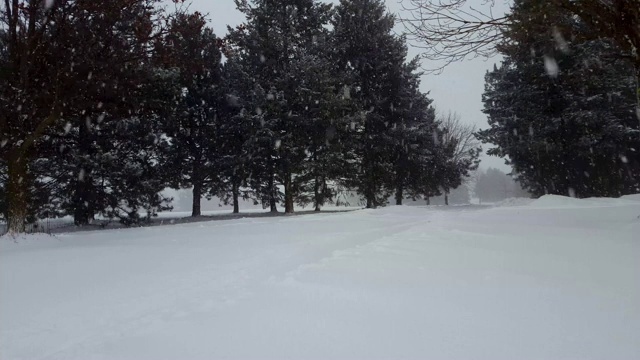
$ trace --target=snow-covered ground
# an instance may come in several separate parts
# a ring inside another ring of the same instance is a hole
[[[241,208],[240,214],[233,214],[232,210],[226,209],[202,211],[200,217],[193,218],[190,211],[170,211],[158,213],[156,217],[152,217],[149,222],[143,222],[140,226],[172,225],[174,224],[198,222],[212,220],[222,220],[233,218],[272,216],[277,216],[284,215],[284,208],[278,208],[278,213],[274,215],[268,209],[256,208]],[[96,230],[109,229],[117,229],[128,228],[115,219],[109,222],[104,221],[105,219],[99,216],[93,224],[82,227],[75,226],[72,215],[67,217],[43,219],[27,227],[29,233],[51,233],[56,234],[72,232]],[[362,209],[362,207],[330,206],[324,206],[321,211],[328,212],[342,212]],[[295,209],[300,214],[314,213],[313,208],[296,206]],[[6,232],[6,223],[0,220],[0,235]],[[140,211],[140,217],[147,217],[146,213]]]
[[[531,359],[640,359],[640,198],[580,200],[549,196],[522,206],[492,207],[395,207],[338,214],[320,214],[311,216],[244,219],[122,230],[99,231],[0,241],[0,359],[133,359],[300,358]]]

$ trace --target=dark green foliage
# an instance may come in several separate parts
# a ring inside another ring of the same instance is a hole
[[[408,61],[406,39],[393,33],[394,20],[379,0],[343,0],[336,9],[317,0],[237,0],[238,7],[247,16],[246,23],[232,30],[224,40],[216,37],[200,13],[163,13],[154,0],[118,0],[103,2],[59,0],[48,11],[29,2],[21,14],[25,23],[35,18],[36,31],[21,29],[16,43],[10,28],[0,25],[0,190],[0,210],[13,231],[23,231],[25,223],[46,217],[73,216],[76,225],[115,219],[132,226],[171,206],[161,194],[164,188],[193,188],[192,216],[200,216],[200,198],[216,196],[239,212],[239,199],[252,199],[275,212],[281,203],[288,214],[294,211],[294,205],[313,205],[316,211],[354,191],[364,198],[368,207],[384,206],[392,192],[398,200],[431,196],[460,184],[476,160],[469,151],[459,160],[456,152],[459,142],[445,125],[436,121],[431,99],[420,91],[419,61]],[[22,57],[29,58],[28,66],[20,67]],[[11,22],[4,12],[2,18]]]
[[[162,113],[162,101],[154,92],[158,84],[152,70],[147,66],[149,46],[158,32],[156,20],[159,13],[154,0],[96,2],[59,0],[46,10],[40,2],[28,2],[20,12],[7,2],[0,13],[7,28],[2,28],[2,53],[7,55],[2,64],[2,82],[0,98],[0,135],[3,144],[0,156],[7,169],[7,203],[10,231],[23,232],[25,222],[37,217],[71,214],[78,224],[86,224],[98,213],[108,217],[120,217],[127,223],[138,221],[137,209],[147,209],[150,214],[164,207],[158,193],[164,186],[163,179],[155,169],[153,155],[158,146],[153,140],[147,141],[155,119]],[[103,155],[115,158],[113,163],[100,159]],[[11,25],[15,21],[22,21],[28,27]],[[10,12],[18,15],[15,19],[8,16]]]
[[[179,13],[171,20],[166,34],[156,42],[156,60],[163,68],[176,74],[177,81],[173,84],[182,92],[177,98],[173,113],[165,119],[163,129],[171,145],[166,155],[166,170],[172,188],[193,188],[193,197],[192,216],[201,216],[200,203],[201,197],[215,194],[221,182],[219,161],[221,145],[219,113],[225,100],[221,85],[221,62],[220,41],[206,25],[206,19],[198,13],[190,14]]]
[[[307,154],[305,143],[309,136],[309,118],[314,116],[313,112],[326,105],[322,99],[326,84],[311,81],[314,73],[323,71],[320,45],[326,37],[324,26],[328,23],[331,7],[312,0],[290,0],[286,1],[258,0],[250,3],[246,1],[239,2],[239,7],[247,17],[247,26],[230,33],[230,40],[239,51],[238,57],[243,67],[251,76],[253,87],[250,91],[250,105],[245,111],[258,121],[252,134],[253,152],[250,156],[254,168],[251,172],[253,185],[257,190],[263,203],[268,204],[273,212],[279,199],[278,182],[284,188],[285,212],[293,212],[294,201],[301,192],[300,182],[295,179],[303,170]]]
[[[635,89],[633,68],[618,56],[620,52],[607,39],[591,40],[582,35],[582,25],[569,15],[552,11],[553,7],[546,8],[536,2],[520,1],[514,10],[514,24],[508,33],[507,42],[499,47],[505,58],[502,65],[486,75],[486,89],[483,99],[491,128],[480,132],[480,138],[485,142],[498,145],[490,154],[508,157],[518,180],[535,195],[556,194],[584,197],[595,196],[618,196],[639,191],[638,153],[640,134],[635,113]],[[550,19],[556,27],[548,27]]]
[[[394,178],[394,148],[397,141],[392,135],[392,130],[400,120],[395,114],[395,109],[401,99],[404,81],[411,81],[406,76],[404,65],[406,59],[407,51],[404,41],[393,34],[394,20],[393,16],[387,13],[384,5],[381,1],[357,0],[349,1],[343,0],[337,8],[333,22],[334,30],[332,35],[335,46],[335,61],[338,71],[342,78],[344,90],[349,93],[354,113],[352,145],[358,164],[353,173],[349,175],[348,186],[356,189],[364,197],[368,208],[380,206],[386,203]]]
[[[89,224],[98,216],[108,219],[117,219],[126,224],[133,224],[145,219],[138,213],[144,209],[147,218],[160,211],[169,209],[168,200],[159,195],[167,183],[166,173],[161,166],[167,144],[163,137],[161,119],[168,115],[167,109],[172,102],[174,93],[164,91],[172,88],[170,83],[173,79],[170,75],[156,72],[151,69],[138,68],[134,75],[139,79],[148,78],[135,89],[131,89],[118,105],[116,112],[105,106],[91,115],[85,114],[83,122],[70,118],[67,123],[50,136],[51,141],[42,147],[42,157],[34,164],[34,168],[43,177],[48,178],[50,195],[47,202],[58,201],[57,211],[44,207],[40,212],[45,212],[47,216],[62,215],[72,215],[77,226]]]
[[[250,98],[252,83],[242,64],[237,57],[227,53],[227,60],[222,68],[220,93],[222,97],[217,112],[220,124],[219,135],[218,161],[220,173],[220,182],[217,187],[217,196],[221,198],[225,204],[234,204],[234,213],[239,213],[239,200],[252,198],[254,194],[249,185],[251,158],[251,148],[248,143],[251,139],[252,129],[252,117],[248,115],[247,108],[251,102]]]

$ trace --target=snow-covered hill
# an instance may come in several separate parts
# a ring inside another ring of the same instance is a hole
[[[125,230],[113,230],[0,240],[0,359],[132,359],[305,358],[528,359],[640,359],[640,202],[637,198],[580,200],[548,196],[524,206],[492,207],[397,207],[340,214],[231,220]]]

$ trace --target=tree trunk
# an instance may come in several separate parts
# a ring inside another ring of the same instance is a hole
[[[430,197],[426,197],[426,204],[429,205],[430,205]]]
[[[321,209],[321,204],[323,203],[323,199],[321,199],[320,188],[320,179],[317,177],[315,178],[314,191],[314,192],[315,211],[320,213]]]
[[[89,224],[93,214],[91,214],[90,206],[92,206],[91,196],[92,190],[89,185],[92,183],[90,169],[78,168],[77,181],[73,189],[72,201],[73,205],[74,224],[77,226],[84,226]],[[90,156],[91,148],[93,140],[90,134],[89,124],[82,124],[79,128],[79,142],[77,145],[78,151],[81,156]]]
[[[449,206],[449,191],[447,191],[449,190],[445,191],[444,197],[445,201],[445,205]]]
[[[395,199],[396,201],[396,205],[398,206],[403,205],[403,187],[399,185],[396,189]]]
[[[285,213],[290,214],[294,213],[294,199],[292,185],[292,178],[291,174],[286,174],[285,177],[284,181],[285,199]]]
[[[239,211],[239,186],[238,184],[234,182],[232,186],[233,206],[233,213],[238,215]]]
[[[201,216],[201,204],[202,188],[202,184],[198,182],[196,182],[195,184],[194,182],[193,192],[192,213],[191,217],[197,217]]]
[[[22,156],[18,155],[9,156],[8,167],[8,180],[6,196],[7,196],[7,202],[8,232],[11,234],[24,233],[26,230],[26,225],[28,213],[28,183],[27,179],[28,173],[28,168],[26,159]]]
[[[639,124],[640,122],[640,61],[636,61],[634,69],[635,69],[636,89],[636,114]]]
[[[278,211],[277,207],[276,192],[274,175],[272,173],[271,175],[268,182],[269,192],[269,196],[270,212],[273,213],[277,213]]]
[[[93,210],[94,206],[93,201],[92,180],[89,175],[84,175],[83,179],[79,179],[74,192],[74,207],[73,211],[74,217],[74,224],[77,226],[82,226],[90,224],[94,217],[94,212]]]
[[[376,206],[374,206],[374,202],[372,198],[370,196],[366,196],[366,208],[368,209],[372,209]]]
[[[375,190],[374,192],[373,187],[371,184],[372,181],[369,179],[365,189],[366,207],[368,209],[372,209],[376,208],[376,207]]]

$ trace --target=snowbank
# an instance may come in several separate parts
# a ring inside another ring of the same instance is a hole
[[[630,195],[622,196],[621,198],[626,200],[635,201],[640,201],[640,194],[633,194],[635,195]]]
[[[555,195],[545,195],[534,201],[530,204],[532,207],[543,208],[571,208],[594,207],[613,206],[636,205],[634,199],[639,198],[639,195],[635,195],[618,198],[591,198],[581,199]]]
[[[503,200],[494,204],[494,206],[499,207],[508,207],[523,206],[527,206],[531,204],[534,200],[535,199],[527,198],[510,198]]]

